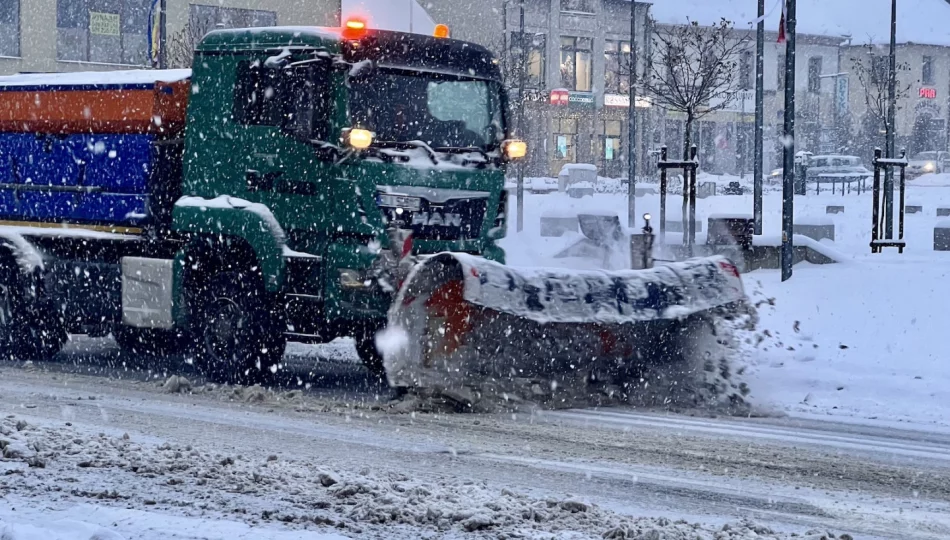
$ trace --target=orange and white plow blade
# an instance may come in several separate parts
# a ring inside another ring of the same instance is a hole
[[[488,384],[501,388],[526,383],[568,384],[580,377],[623,378],[640,363],[673,357],[678,335],[691,317],[744,308],[746,298],[737,268],[724,257],[700,258],[645,270],[607,271],[574,271],[554,269],[513,268],[465,254],[443,253],[425,260],[412,270],[389,312],[389,324],[380,343],[389,382],[395,387],[432,389],[436,391]]]

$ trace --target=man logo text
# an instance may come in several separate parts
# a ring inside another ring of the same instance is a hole
[[[425,212],[414,214],[412,221],[412,225],[432,226],[462,227],[462,219],[460,214],[454,213],[443,213],[435,212],[431,213]]]

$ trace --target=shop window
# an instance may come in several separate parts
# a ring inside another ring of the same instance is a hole
[[[622,158],[623,122],[619,120],[605,120],[600,123],[600,131],[601,147],[603,151],[602,157],[605,162],[611,162]]]
[[[592,87],[592,38],[561,37],[560,58],[561,85],[565,88],[576,91],[589,92]]]
[[[577,133],[577,121],[574,119],[563,118],[553,120],[554,145],[555,159],[557,160],[574,161]]]
[[[629,82],[631,55],[630,41],[623,41],[607,40],[605,44],[605,92],[613,94],[629,94]]]
[[[511,65],[510,70],[513,75],[513,80],[518,81],[522,51],[526,46],[527,50],[525,85],[530,88],[544,88],[545,68],[546,36],[542,34],[527,34],[513,33],[511,39],[509,61]]]

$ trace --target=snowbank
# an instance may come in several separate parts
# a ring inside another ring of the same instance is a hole
[[[739,523],[715,528],[662,518],[627,517],[574,497],[529,496],[479,481],[443,476],[438,482],[422,481],[398,472],[373,470],[368,466],[359,472],[329,470],[324,464],[296,461],[277,454],[266,456],[214,452],[188,445],[142,440],[137,436],[102,433],[73,424],[9,417],[0,420],[0,437],[5,448],[12,445],[26,447],[28,456],[14,457],[5,451],[0,468],[17,481],[5,484],[4,505],[0,505],[0,538],[14,540],[171,540],[200,538],[210,540],[289,540],[343,538],[388,538],[413,539],[435,535],[442,538],[478,536],[494,538],[599,538],[780,539],[791,537],[752,523]]]
[[[848,265],[796,266],[792,279],[782,284],[776,271],[756,271],[744,279],[754,302],[759,302],[760,332],[749,342],[754,368],[748,378],[755,400],[794,415],[812,415],[888,421],[950,427],[950,372],[944,335],[950,323],[950,315],[941,299],[950,298],[950,265],[935,265],[922,261],[893,261],[885,262],[856,262]]]

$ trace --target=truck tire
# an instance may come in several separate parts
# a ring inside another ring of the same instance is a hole
[[[281,324],[281,319],[270,308],[260,279],[243,272],[225,272],[214,276],[198,294],[200,298],[197,311],[197,333],[199,337],[196,354],[199,368],[211,379],[220,382],[243,384],[255,383],[269,376],[282,358],[286,347],[285,329]]]
[[[355,338],[356,349],[359,357],[363,364],[374,378],[380,381],[386,381],[386,374],[382,355],[378,350],[375,343],[375,332],[370,331],[366,331]]]
[[[32,302],[26,296],[19,270],[14,262],[7,260],[0,260],[0,352],[5,357],[15,360],[45,361],[50,359],[60,352],[68,338],[65,328],[65,321],[62,314],[55,304],[48,299],[39,299]]]

